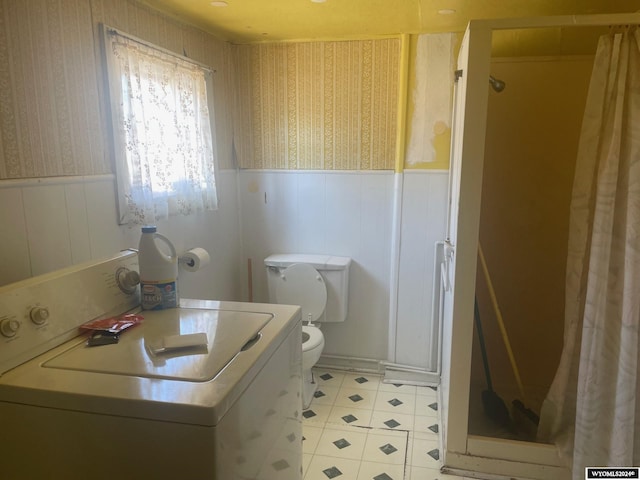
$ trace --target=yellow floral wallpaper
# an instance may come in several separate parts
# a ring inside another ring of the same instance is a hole
[[[220,168],[232,168],[232,95],[231,46],[200,30],[163,15],[135,0],[0,0],[0,179],[8,179],[107,174],[112,172],[105,93],[98,24],[104,23],[211,66],[217,70],[214,80],[214,90],[216,109],[216,130]]]
[[[393,169],[395,165],[400,65],[400,38],[361,41],[261,44],[234,46],[157,12],[137,0],[0,0],[0,179],[11,179],[104,174],[112,173],[108,116],[98,25],[104,23],[216,68],[214,84],[218,154],[220,168],[234,168],[235,162],[243,168],[358,170]]]
[[[244,45],[234,47],[237,85],[236,116],[234,139],[238,164],[241,168],[278,169],[361,170],[393,169],[395,161],[400,57],[400,38],[378,40]]]

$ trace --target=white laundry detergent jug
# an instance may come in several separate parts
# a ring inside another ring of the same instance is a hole
[[[178,285],[177,281],[178,273],[178,260],[174,246],[166,237],[158,233],[155,226],[144,226],[142,230],[138,251],[142,306],[143,310],[159,310],[177,307],[179,302]],[[170,256],[163,252],[158,246],[157,241],[164,243],[168,248]]]

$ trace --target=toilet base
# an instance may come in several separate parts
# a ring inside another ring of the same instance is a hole
[[[303,407],[305,410],[309,408],[313,399],[318,386],[314,375],[311,369],[303,372],[302,385],[302,395]]]

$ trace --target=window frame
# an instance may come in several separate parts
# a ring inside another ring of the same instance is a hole
[[[215,209],[217,209],[219,201],[218,194],[219,163],[216,138],[213,76],[216,71],[211,67],[188,57],[164,48],[102,23],[99,26],[104,65],[104,86],[107,121],[110,142],[108,142],[116,181],[116,203],[119,225],[129,225],[137,223],[132,218],[128,210],[123,185],[123,170],[127,169],[122,165],[116,150],[120,144],[116,139],[116,131],[121,128],[122,118],[115,113],[112,108],[113,94],[111,90],[110,74],[114,71],[114,57],[108,53],[108,47],[110,43],[109,36],[114,34],[153,50],[159,53],[176,59],[177,62],[185,62],[203,71],[205,86],[208,112],[211,143],[211,149],[213,157],[213,172],[215,200]],[[153,198],[165,197],[169,199],[178,195],[174,193],[159,194]],[[167,216],[176,215],[169,212]]]

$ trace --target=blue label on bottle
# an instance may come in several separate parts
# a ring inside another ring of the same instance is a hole
[[[170,308],[174,308],[178,306],[178,299],[176,281],[159,283],[148,283],[143,281],[141,282],[142,302],[142,308],[145,310],[161,310]]]

